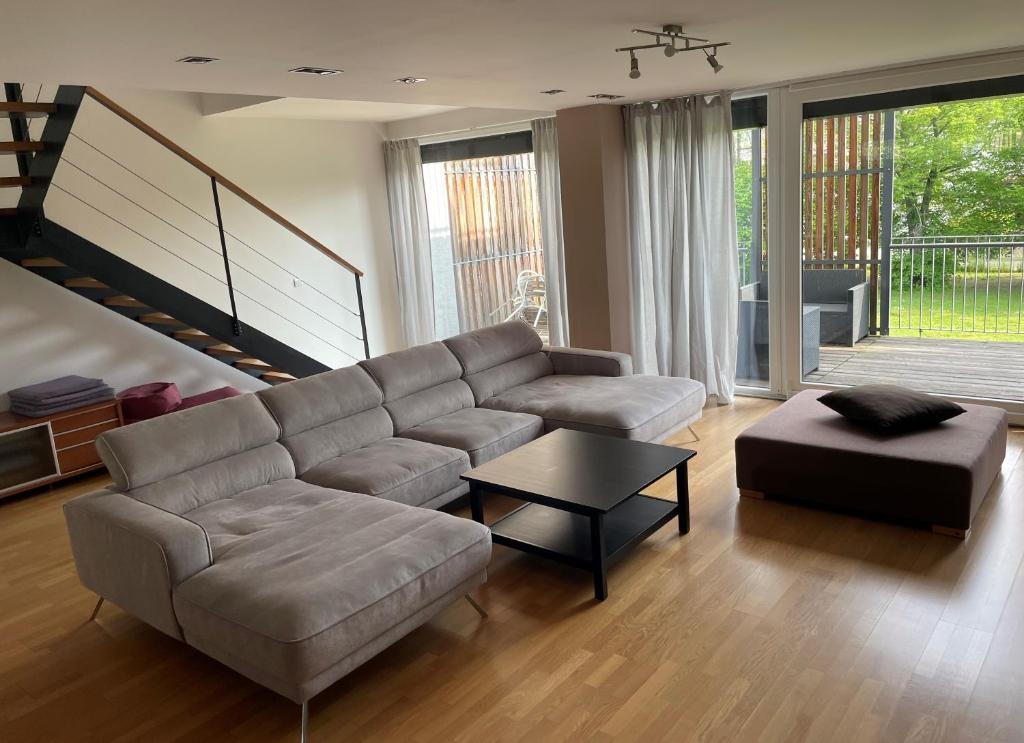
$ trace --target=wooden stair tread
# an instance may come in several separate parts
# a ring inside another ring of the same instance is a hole
[[[43,149],[43,142],[34,142],[16,141],[14,142],[0,142],[0,154],[24,152],[37,152]]]
[[[273,385],[278,385],[283,384],[286,382],[293,382],[297,379],[286,372],[265,372],[259,376],[260,379]]]
[[[88,277],[64,280],[63,285],[68,288],[103,289],[108,289],[111,287],[96,279]]]
[[[117,296],[105,297],[102,301],[107,306],[130,307],[140,308],[149,306],[144,303],[134,298],[124,295],[119,295]]]
[[[12,114],[19,115],[31,118],[50,115],[57,111],[57,105],[53,103],[25,102],[20,101],[14,102],[5,102],[0,102],[0,117],[4,117],[9,118]]]
[[[5,176],[0,178],[0,188],[17,187],[23,187],[31,185],[31,178],[27,176]]]
[[[241,359],[249,359],[248,353],[225,343],[218,343],[208,347],[204,350],[211,355],[235,357]]]
[[[180,321],[164,313],[147,313],[137,318],[140,322],[145,324],[158,325],[183,325]]]
[[[39,258],[29,258],[20,260],[20,265],[27,268],[62,268],[67,267],[63,263],[53,258],[47,257],[43,257]]]
[[[240,368],[262,370],[266,373],[280,371],[270,365],[258,359],[252,358],[241,358],[234,362],[234,365]]]
[[[183,341],[202,342],[207,342],[217,344],[221,342],[216,338],[196,329],[188,329],[186,330],[177,331],[172,335],[175,339]]]

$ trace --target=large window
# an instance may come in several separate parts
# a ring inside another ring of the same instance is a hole
[[[537,195],[537,180],[529,131],[513,134],[423,146],[423,172],[427,202],[434,281],[435,329],[440,338],[518,317],[528,322],[545,338],[547,333],[544,266]]]
[[[815,315],[820,337],[818,348],[803,347],[805,380],[830,384],[899,383],[934,393],[1008,400],[1024,400],[1024,320],[1024,95],[998,95],[1013,89],[1024,90],[1024,80],[1011,78],[806,105],[803,135],[802,261],[801,283],[804,313]]]

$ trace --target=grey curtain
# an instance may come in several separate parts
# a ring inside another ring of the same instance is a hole
[[[544,256],[546,300],[548,313],[549,343],[553,346],[565,346],[569,344],[566,299],[564,256],[557,133],[554,118],[532,120],[533,144],[536,170]]]
[[[730,403],[734,396],[737,341],[737,300],[738,270],[730,96],[723,94],[712,97],[696,96],[624,107],[629,209],[632,294],[632,351],[638,372],[689,377],[705,383],[709,395],[716,395],[720,403]]]
[[[415,139],[384,142],[384,149],[389,210],[398,285],[398,294],[405,342],[409,346],[435,341],[433,283],[428,222],[419,144]]]

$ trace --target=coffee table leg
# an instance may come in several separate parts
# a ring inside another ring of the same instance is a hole
[[[484,517],[481,493],[479,487],[475,484],[471,482],[469,495],[471,511],[473,520],[484,524]]]
[[[690,515],[688,485],[688,478],[687,463],[685,462],[676,468],[676,482],[678,509],[678,526],[680,534],[687,534],[690,530]]]
[[[606,550],[603,514],[595,514],[590,517],[591,545],[591,559],[595,596],[599,600],[605,600],[608,594],[607,585],[606,560],[605,556]]]

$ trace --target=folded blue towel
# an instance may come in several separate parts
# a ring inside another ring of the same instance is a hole
[[[104,383],[101,379],[87,378],[74,375],[71,375],[12,390],[8,394],[11,401],[42,402],[60,396],[84,392],[104,387]]]

